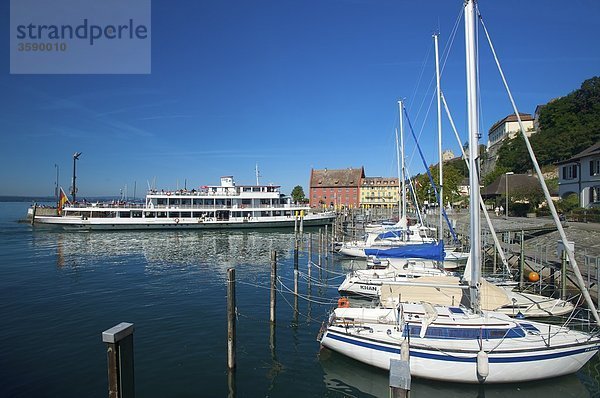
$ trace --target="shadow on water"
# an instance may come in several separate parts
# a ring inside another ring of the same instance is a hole
[[[590,397],[597,397],[598,389],[597,379],[585,377],[589,370],[585,369],[576,374],[565,376],[550,380],[545,380],[525,383],[507,384],[479,385],[448,383],[415,378],[411,382],[411,397],[480,398],[520,397],[525,398],[539,397],[550,398],[559,398],[571,397],[575,398]],[[322,349],[320,356],[320,361],[324,374],[324,380],[329,396],[368,397],[389,397],[389,375],[387,371],[368,366],[326,349]],[[588,366],[597,368],[599,363],[597,357]],[[582,378],[595,385],[593,390]]]

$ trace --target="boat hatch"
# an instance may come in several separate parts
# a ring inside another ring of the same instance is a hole
[[[531,324],[527,323],[519,323],[519,324],[522,328],[528,332],[534,333],[538,333],[540,332],[538,328]]]
[[[455,307],[449,307],[449,311],[454,314],[464,314],[464,312],[461,308]]]

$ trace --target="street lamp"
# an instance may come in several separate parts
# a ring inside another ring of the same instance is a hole
[[[509,195],[508,180],[508,176],[514,174],[514,172],[506,172],[505,175],[505,179],[506,197],[506,204],[505,208],[506,214],[506,219],[508,219],[508,214],[509,214],[508,210],[509,204],[509,200],[508,193]]]
[[[73,156],[73,168],[72,189],[72,197],[74,204],[76,201],[76,191],[77,193],[76,184],[76,162],[79,158],[82,153],[80,152],[76,152]]]

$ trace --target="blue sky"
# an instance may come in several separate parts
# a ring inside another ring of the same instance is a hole
[[[394,129],[398,122],[397,99],[404,98],[429,163],[436,163],[435,101],[425,119],[433,92],[430,84],[434,71],[432,32],[440,30],[440,48],[447,46],[452,29],[462,10],[462,1],[434,0],[425,2],[377,0],[169,1],[153,0],[152,5],[152,74],[144,75],[9,75],[9,1],[0,4],[0,33],[3,37],[0,67],[0,195],[53,195],[57,163],[60,168],[60,185],[69,189],[73,152],[83,152],[78,164],[79,196],[116,195],[127,186],[130,197],[136,183],[138,197],[153,180],[158,189],[217,184],[221,175],[233,175],[239,184],[253,184],[256,162],[262,174],[261,182],[281,185],[287,194],[297,184],[307,188],[311,168],[365,167],[367,176],[395,176]],[[584,80],[600,74],[600,54],[597,41],[600,4],[597,0],[559,1],[481,0],[479,5],[521,112],[533,113],[536,106],[577,89]],[[461,135],[465,137],[464,27],[461,22],[445,66],[442,85]],[[483,131],[512,111],[482,35],[480,57]],[[407,155],[412,173],[423,172],[411,139],[407,138]],[[444,117],[444,147],[459,153],[458,146]]]

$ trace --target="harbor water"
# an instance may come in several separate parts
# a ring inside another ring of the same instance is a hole
[[[294,233],[275,230],[99,232],[70,232],[16,222],[26,214],[28,203],[0,203],[0,315],[2,319],[0,358],[1,380],[0,397],[107,397],[106,347],[101,338],[101,332],[121,322],[134,323],[135,387],[137,397],[388,397],[388,372],[369,367],[319,347],[316,337],[321,325],[337,301],[337,287],[345,273],[358,264],[331,255],[321,258],[321,268],[314,264],[309,271],[306,244],[300,254],[298,311],[294,312],[293,279]],[[411,397],[600,397],[598,356],[576,374],[554,379],[528,383],[483,386],[440,383],[417,379],[412,380]],[[237,323],[237,367],[233,376],[236,383],[228,382],[227,356],[226,272],[231,267],[236,269]],[[280,283],[277,298],[277,316],[273,348],[269,318],[270,253],[277,250]],[[318,263],[316,238],[312,260]]]

